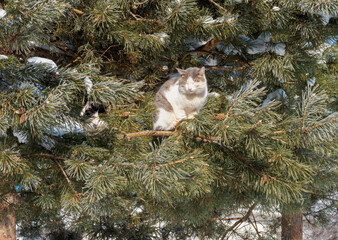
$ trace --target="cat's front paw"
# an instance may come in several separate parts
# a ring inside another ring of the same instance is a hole
[[[187,119],[191,119],[196,118],[194,117],[198,114],[197,113],[193,113],[193,114],[188,115]]]

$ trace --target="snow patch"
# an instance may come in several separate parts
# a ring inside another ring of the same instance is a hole
[[[203,24],[210,25],[217,23],[221,23],[225,22],[225,21],[224,17],[220,17],[215,19],[210,16],[206,16],[206,17],[203,22]]]
[[[275,6],[271,9],[274,11],[280,11],[280,8],[277,6]]]
[[[165,66],[162,66],[162,69],[165,71],[169,70],[168,66],[167,65],[163,65]]]
[[[28,59],[27,60],[27,64],[38,65],[47,65],[49,66],[56,71],[58,68],[56,64],[53,60],[45,58],[39,57],[32,57]]]
[[[197,38],[194,38],[190,37],[184,42],[189,45],[189,50],[194,50],[204,45],[209,41],[212,39],[209,39],[205,41],[201,40]]]
[[[255,54],[267,52],[273,52],[277,54],[278,55],[284,56],[285,55],[285,51],[286,45],[283,43],[270,43],[271,33],[267,32],[263,32],[256,40],[250,40],[249,43],[250,44],[248,48],[247,47],[247,52],[250,54]]]
[[[313,78],[309,78],[307,81],[307,84],[312,87],[313,86],[314,86],[316,82],[316,78],[315,77],[311,77]]]
[[[90,78],[87,76],[86,78],[85,76],[84,82],[86,86],[87,94],[91,94],[90,93],[92,89],[93,84]]]
[[[281,88],[273,92],[268,94],[266,99],[264,101],[262,105],[263,107],[267,105],[269,103],[274,100],[280,101],[284,99],[288,100],[287,99],[287,95],[286,92],[282,89]]]
[[[20,144],[21,143],[27,143],[28,141],[27,132],[14,129],[13,132],[13,136],[17,137]]]
[[[216,46],[216,48],[217,50],[222,51],[227,55],[235,55],[240,54],[240,50],[239,52],[231,43],[227,45],[224,45],[224,43],[221,43]]]
[[[215,92],[211,92],[207,95],[210,97],[212,97],[217,98],[221,96],[219,93]]]
[[[51,149],[55,147],[55,141],[49,137],[45,136],[42,139],[42,140],[39,144],[46,149],[50,151]]]
[[[151,35],[157,38],[159,38],[159,40],[163,43],[165,43],[166,39],[170,36],[169,35],[163,32],[159,33],[155,33]]]
[[[4,55],[0,55],[0,60],[7,59],[8,59],[8,56]]]
[[[143,212],[143,211],[142,207],[137,207],[133,209],[132,214],[134,216],[135,216]]]
[[[271,43],[269,47],[268,45],[268,50],[269,52],[273,52],[277,54],[278,55],[283,56],[285,55],[285,51],[286,45],[283,43],[272,43],[272,45]]]
[[[51,128],[52,134],[55,136],[61,137],[66,134],[69,133],[73,132],[74,133],[84,133],[84,130],[82,126],[77,122],[67,122],[69,123],[65,123],[60,126],[55,127]]]
[[[5,17],[5,16],[7,13],[4,9],[0,9],[0,19],[4,17]]]

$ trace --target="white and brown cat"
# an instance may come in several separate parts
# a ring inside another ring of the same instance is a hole
[[[190,119],[196,116],[206,101],[208,92],[207,85],[207,80],[205,74],[205,68],[192,67],[185,70],[177,69],[180,75],[179,77],[174,77],[165,82],[160,88],[155,97],[155,102],[156,112],[154,116],[153,129],[156,130],[173,130],[178,122],[184,119]]]

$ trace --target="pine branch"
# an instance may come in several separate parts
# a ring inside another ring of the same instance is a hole
[[[75,189],[73,185],[65,171],[62,166],[58,160],[68,160],[65,158],[56,156],[52,154],[40,153],[42,154],[34,154],[31,156],[36,156],[47,157],[53,159],[57,165],[58,165],[64,176],[69,186],[75,194],[75,196],[78,196],[79,194]]]
[[[128,140],[132,140],[130,139],[140,137],[153,136],[157,137],[164,136],[170,136],[174,134],[174,132],[172,131],[154,131],[150,130],[152,131],[144,131],[140,132],[130,133],[125,134],[125,136]]]
[[[268,136],[273,135],[284,134],[294,132],[303,132],[307,133],[310,130],[323,126],[327,124],[329,124],[333,122],[338,121],[338,118],[334,118],[327,121],[310,126],[305,128],[303,125],[302,128],[298,129],[282,130],[272,132],[262,135],[263,138]],[[217,115],[214,119],[218,119],[220,118],[215,118],[217,117]]]
[[[330,123],[336,121],[338,121],[338,118],[334,118],[332,119],[331,119],[328,121],[321,123],[316,124],[312,126],[308,127],[302,130],[307,131],[308,131],[308,130],[316,128]]]
[[[306,105],[304,111],[302,122],[302,127],[304,130],[305,126],[305,122],[307,115],[307,111],[309,107],[309,106],[312,102],[312,99],[317,95],[314,93],[310,96],[309,100],[308,100]]]
[[[194,135],[187,135],[191,137],[191,136],[197,139],[202,139],[208,142],[214,143],[218,145],[221,145],[226,151],[228,153],[233,157],[246,165],[252,169],[252,170],[260,175],[259,171],[252,167],[248,160],[244,157],[235,152],[229,147],[221,143],[221,139],[214,137],[210,137],[198,134]],[[128,133],[124,136],[129,140],[133,138],[137,137],[154,136],[158,136],[156,137],[163,136],[170,136],[174,135],[177,131],[144,131],[142,132]]]
[[[251,94],[254,90],[252,88],[251,90],[235,101],[233,103],[229,108],[225,114],[223,122],[225,122],[228,118],[231,111],[235,105]]]
[[[177,132],[175,131],[158,131],[150,130],[148,131],[137,132],[131,133],[126,133],[124,134],[125,136],[128,140],[129,141],[134,138],[141,137],[153,136],[158,137],[162,137],[160,136],[166,137],[174,135]],[[194,135],[190,135],[188,136],[193,136],[194,138],[201,139],[208,141],[211,141],[218,142],[222,139],[219,139],[215,137],[209,137],[204,135],[196,134]]]

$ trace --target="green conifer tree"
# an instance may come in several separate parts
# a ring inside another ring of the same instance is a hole
[[[329,99],[323,89],[335,82],[336,61],[332,52],[336,47],[338,5],[336,1],[246,0],[65,0],[10,0],[2,2],[0,12],[0,184],[1,218],[0,239],[16,239],[8,233],[13,229],[15,217],[22,234],[33,238],[48,233],[51,239],[74,239],[86,236],[94,239],[186,239],[193,237],[216,239],[240,238],[245,239],[302,239],[302,224],[303,214],[323,221],[335,207],[337,146],[337,114],[335,106],[328,106]],[[174,131],[151,131],[154,93],[177,67],[184,68],[191,66],[205,66],[210,92],[208,101],[196,118],[181,122]],[[254,216],[256,212],[283,214],[278,226],[282,226],[282,234],[272,231],[259,232]],[[255,233],[238,232],[238,227],[244,223],[250,224]],[[327,49],[324,57],[330,60],[322,63],[320,50]],[[319,203],[322,208],[314,210],[313,206]],[[330,90],[331,99],[337,96]],[[61,232],[68,230],[68,238]]]

